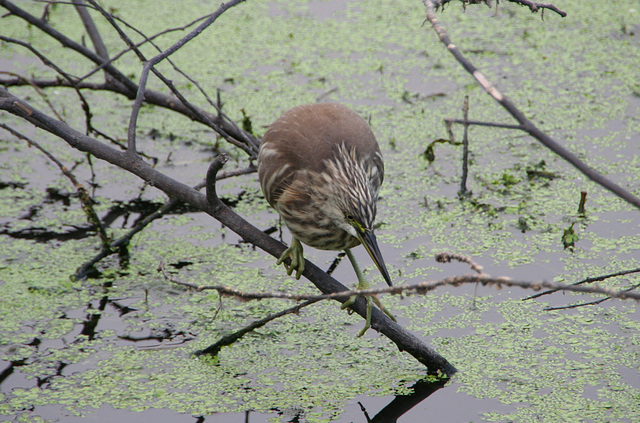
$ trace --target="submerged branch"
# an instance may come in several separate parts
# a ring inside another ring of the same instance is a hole
[[[561,10],[554,5],[549,3],[541,3],[528,0],[505,0],[507,1],[528,7],[532,13],[536,13],[540,10],[543,14],[545,9],[553,11],[562,17],[566,17],[567,13]],[[464,8],[466,8],[467,4],[478,4],[482,3],[490,7],[492,7],[491,0],[460,0]],[[453,0],[431,0],[436,10],[442,8]],[[497,5],[501,0],[496,0]]]

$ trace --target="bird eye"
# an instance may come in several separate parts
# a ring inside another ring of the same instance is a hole
[[[346,215],[345,213],[345,218],[350,221],[353,221],[354,219],[353,215],[347,213]]]

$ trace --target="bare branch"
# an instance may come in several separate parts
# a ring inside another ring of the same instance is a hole
[[[444,45],[465,70],[470,73],[483,88],[490,95],[517,120],[522,129],[584,174],[588,178],[637,208],[640,208],[640,199],[605,177],[600,173],[590,167],[537,127],[505,96],[487,79],[485,75],[466,59],[457,47],[450,39],[446,31],[436,17],[435,11],[440,2],[436,0],[423,0],[427,10],[426,15],[428,20]]]
[[[203,355],[217,355],[222,347],[231,345],[246,334],[261,327],[274,320],[289,314],[297,314],[301,309],[322,300],[320,298],[306,301],[295,306],[267,316],[263,318],[253,322],[239,330],[225,336],[213,344],[203,349],[194,352],[194,355],[198,356]],[[181,285],[183,284],[167,273],[163,262],[158,267],[158,271],[162,272],[163,276],[169,281],[175,284]]]
[[[585,306],[598,305],[604,302],[612,299],[614,297],[609,296],[593,301],[574,304],[565,306],[551,307],[547,307],[543,310],[547,311],[562,310],[567,309],[571,309]],[[622,291],[623,292],[629,292],[638,288],[640,284],[636,284]]]
[[[482,126],[500,128],[506,129],[525,130],[521,125],[516,125],[497,123],[470,120],[458,119],[446,118],[445,120],[446,122],[460,124],[468,126],[474,125],[477,126]]]
[[[231,345],[247,333],[248,333],[261,327],[274,320],[289,314],[297,314],[303,308],[320,301],[319,299],[317,300],[309,300],[287,309],[271,314],[248,325],[237,331],[223,337],[213,344],[203,349],[194,352],[193,354],[197,356],[206,355],[217,355],[222,347]]]
[[[609,274],[586,278],[580,281],[575,282],[570,285],[574,286],[581,285],[594,282],[603,281],[607,279],[626,275],[636,273],[640,273],[640,268],[634,268],[636,269],[625,270]],[[551,289],[525,298],[522,300],[528,300],[538,298],[542,296],[551,294],[558,291],[558,290]]]
[[[539,11],[543,13],[545,8],[551,10],[563,17],[567,17],[567,13],[562,11],[552,4],[544,3],[539,3],[528,0],[507,0],[507,1],[528,7],[533,14]],[[484,4],[488,7],[492,7],[490,0],[460,0],[465,10],[468,4]],[[442,8],[453,0],[431,0],[436,10]],[[496,9],[498,4],[501,0],[496,0]]]
[[[108,51],[105,45],[93,20],[87,10],[83,0],[72,0],[84,26],[93,44],[97,54],[105,60],[109,59]],[[113,78],[109,74],[105,72],[105,82],[110,83],[114,82]]]
[[[81,280],[86,278],[90,269],[103,259],[111,255],[116,251],[120,251],[128,246],[132,238],[146,227],[153,221],[162,217],[181,202],[175,199],[169,199],[163,206],[140,221],[128,232],[123,236],[115,241],[107,245],[108,248],[103,248],[98,254],[78,268],[76,272],[73,276],[73,280]]]
[[[171,89],[175,97],[151,90],[144,90],[144,100],[148,103],[176,111],[185,115],[191,119],[206,125],[223,136],[232,144],[243,150],[252,158],[256,156],[259,143],[254,136],[241,129],[223,114],[215,116],[190,104],[175,87],[171,82],[158,73],[158,77]],[[45,20],[34,16],[7,0],[0,0],[0,4],[12,14],[24,20],[58,41],[64,47],[72,49],[96,64],[115,79],[116,83],[106,83],[93,86],[89,84],[83,84],[78,86],[85,88],[103,89],[122,94],[132,99],[136,98],[139,88],[134,82],[130,80],[107,60],[69,38],[49,25]],[[223,9],[228,8],[244,0],[235,0],[221,6],[215,13],[209,16],[208,21]],[[75,86],[74,82],[68,83],[58,81],[58,85],[50,82],[44,86]],[[114,25],[118,27],[111,15],[104,11],[102,15]],[[16,85],[21,83],[17,79],[8,81],[0,81],[5,85]],[[185,38],[194,36],[195,29]],[[135,51],[136,47],[133,43],[129,46]],[[101,11],[102,8],[98,5],[95,10]],[[89,0],[95,6],[98,4]],[[197,27],[201,28],[206,22]]]
[[[196,80],[180,69],[171,59],[167,57],[167,61],[171,64],[174,69],[192,83],[200,92],[210,105],[216,109],[220,118],[226,123],[231,126],[234,131],[230,131],[227,128],[226,131],[232,133],[236,136],[241,135],[244,142],[249,145],[253,145],[257,150],[259,143],[257,139],[241,129],[227,115],[222,112],[222,108],[219,102],[214,102]],[[150,44],[160,53],[164,52],[153,40],[161,35],[178,30],[182,31],[211,16],[209,15],[198,18],[187,24],[181,27],[164,30],[150,37],[148,37],[141,31],[127,22],[113,15],[107,14],[112,19],[121,23],[131,29],[145,39],[137,44],[130,44],[130,47],[124,50],[109,61],[114,60],[126,52],[135,51],[144,63],[143,55],[138,48],[146,43]],[[100,66],[89,73],[79,80],[83,80],[102,67]],[[128,44],[133,42],[125,36],[125,40]],[[104,9],[96,9],[100,11],[106,14]]]
[[[555,5],[548,3],[539,3],[528,0],[508,0],[508,1],[522,5],[528,7],[531,11],[531,12],[535,13],[539,11],[544,12],[544,9],[549,9],[556,13],[562,17],[566,17],[567,13],[559,9]]]
[[[74,148],[87,152],[98,158],[113,164],[136,175],[151,185],[160,189],[169,195],[205,212],[242,237],[244,241],[255,245],[275,257],[280,257],[286,247],[281,243],[250,224],[219,200],[208,198],[194,189],[163,174],[147,164],[140,158],[112,148],[74,130],[67,125],[44,114],[24,101],[13,96],[4,87],[0,87],[0,110],[5,110],[61,138]],[[393,321],[378,309],[374,308],[371,315],[371,327],[383,334],[397,345],[399,349],[410,354],[426,367],[430,373],[452,375],[458,370],[443,357],[426,345],[421,340]],[[303,275],[325,294],[349,291],[346,287],[307,260]],[[360,297],[349,307],[365,319],[367,314],[365,299]],[[215,168],[208,173],[209,180],[217,171],[220,163],[214,163]],[[347,301],[341,297],[340,302]]]
[[[503,287],[517,287],[526,289],[539,290],[544,288],[553,289],[557,291],[564,291],[597,294],[604,294],[612,298],[629,299],[640,302],[640,293],[636,293],[625,290],[620,291],[597,286],[588,287],[575,285],[566,285],[553,282],[516,280],[506,277],[493,277],[483,273],[476,275],[464,275],[446,278],[434,281],[427,281],[411,285],[398,285],[390,287],[344,291],[320,295],[294,294],[275,292],[246,292],[225,286],[215,285],[199,285],[170,279],[172,283],[190,288],[197,291],[216,290],[220,295],[236,297],[243,300],[282,299],[297,301],[315,301],[332,299],[342,302],[353,296],[359,296],[385,294],[419,294],[423,295],[439,287],[446,286],[457,286],[469,283],[479,283],[493,286],[499,289]]]
[[[30,145],[35,147],[39,150],[50,160],[57,165],[61,171],[71,182],[76,190],[84,211],[87,217],[88,222],[95,227],[102,244],[104,250],[109,250],[109,238],[106,231],[93,207],[92,200],[83,184],[80,183],[72,172],[52,154],[35,141],[15,130],[7,125],[0,123],[0,127],[11,133],[15,136],[25,141]]]
[[[60,120],[64,120],[63,119],[55,108],[51,102],[48,97],[34,81],[24,76],[20,75],[10,72],[0,71],[0,74],[4,74],[12,76],[28,84],[39,94],[42,99],[47,105],[55,117]],[[5,37],[0,36],[0,40],[7,41],[2,39]]]
[[[458,254],[452,253],[440,253],[435,256],[435,260],[440,263],[449,263],[454,260],[460,262],[465,263],[469,265],[471,269],[480,275],[487,275],[485,274],[482,266],[474,262],[470,257]]]
[[[222,3],[218,9],[196,28],[173,45],[161,53],[148,60],[116,23],[112,16],[93,0],[88,0],[105,18],[116,30],[124,41],[130,46],[144,64],[140,79],[136,97],[129,122],[128,139],[128,148],[129,154],[135,154],[135,131],[139,110],[145,98],[146,83],[151,70],[191,112],[195,114],[231,143],[237,147],[242,149],[253,158],[257,157],[257,144],[246,144],[239,141],[232,136],[187,101],[171,82],[158,71],[155,66],[181,48],[188,42],[200,34],[228,9],[244,1],[245,0],[232,0],[227,3]]]
[[[89,271],[94,265],[115,252],[127,247],[132,238],[155,220],[161,218],[169,212],[175,207],[182,203],[179,199],[171,198],[164,205],[138,222],[132,229],[120,238],[110,244],[108,248],[104,248],[94,257],[82,265],[76,272],[73,277],[76,281],[86,278]],[[255,172],[256,168],[252,166],[244,169],[239,169],[232,171],[219,173],[216,177],[216,181],[236,176]],[[205,186],[205,181],[193,187],[198,191]]]
[[[461,183],[459,194],[460,196],[464,196],[469,194],[469,192],[466,185],[468,172],[468,157],[469,147],[468,132],[469,124],[465,123],[464,127],[463,138],[462,142],[463,144],[462,170]],[[464,100],[463,109],[463,117],[465,122],[468,121],[469,103],[469,96],[467,95]]]
[[[52,69],[64,78],[65,81],[74,89],[80,100],[86,117],[87,131],[91,130],[91,115],[88,103],[76,85],[73,77],[64,71],[51,60],[28,43],[8,37],[0,36],[0,40],[22,46],[30,51],[41,60],[44,65]],[[42,96],[58,119],[62,120],[62,119],[48,99],[40,89],[41,88],[36,81],[22,76],[4,72],[0,72],[14,76],[18,79],[24,81],[30,85]]]
[[[42,31],[56,40],[62,45],[75,51],[93,62],[97,65],[103,65],[104,59],[97,54],[66,36],[51,26],[43,19],[38,18],[34,16],[7,0],[0,0],[0,4],[12,14],[24,20]],[[119,82],[124,85],[129,92],[133,93],[137,91],[137,86],[111,64],[106,64],[103,68]]]
[[[127,53],[132,52],[134,48],[138,48],[148,43],[155,47],[157,51],[161,52],[162,50],[152,41],[162,35],[172,32],[179,31],[183,31],[186,29],[207,18],[207,16],[200,17],[187,24],[180,27],[171,28],[163,30],[153,35],[148,37],[141,31],[116,16],[111,16],[117,21],[130,28],[145,39],[131,47],[124,49],[109,59],[106,63],[111,63]],[[91,70],[90,72],[79,78],[81,82],[102,69],[104,65],[100,65]],[[93,6],[84,4],[85,8],[93,8]],[[185,75],[185,77],[189,77]]]

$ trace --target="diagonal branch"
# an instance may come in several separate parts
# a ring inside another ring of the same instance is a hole
[[[91,154],[136,175],[151,185],[163,191],[168,195],[186,203],[205,212],[237,234],[245,241],[255,245],[275,257],[279,257],[286,247],[245,220],[223,203],[215,194],[215,177],[225,160],[224,156],[220,156],[212,163],[207,175],[207,196],[188,186],[154,169],[137,156],[128,154],[105,145],[94,139],[76,131],[67,125],[44,114],[27,103],[13,96],[4,88],[0,86],[0,110],[5,110],[57,136],[74,148]],[[455,367],[435,351],[425,344],[421,340],[393,321],[383,313],[374,308],[372,312],[371,327],[383,334],[397,345],[401,351],[406,351],[426,367],[430,373],[437,373],[450,376],[456,372]],[[325,295],[349,290],[345,286],[327,274],[311,262],[306,261],[304,276],[309,280]],[[366,319],[366,301],[361,296],[350,308]],[[341,298],[337,301],[343,302],[347,299]]]
[[[118,81],[124,85],[131,94],[137,90],[137,86],[122,73],[112,64],[104,64],[104,59],[89,49],[67,37],[47,23],[44,19],[38,18],[34,16],[7,0],[0,0],[0,5],[6,9],[13,15],[19,17],[45,33],[55,39],[65,47],[74,50],[93,62],[97,65],[104,65],[104,69]]]
[[[50,160],[57,165],[61,171],[70,181],[76,190],[78,197],[81,202],[83,211],[85,212],[88,222],[95,227],[101,241],[103,250],[109,250],[109,237],[104,226],[100,220],[93,206],[93,201],[90,197],[84,185],[80,183],[72,172],[56,157],[43,147],[37,142],[33,140],[7,125],[0,123],[0,127],[11,133],[15,136],[25,141],[31,146],[33,146],[39,150]]]
[[[539,141],[545,146],[568,162],[591,180],[637,208],[640,208],[640,199],[610,180],[600,173],[593,169],[537,127],[505,96],[487,79],[485,75],[466,59],[457,47],[450,39],[446,31],[436,17],[435,12],[436,6],[441,4],[439,0],[423,0],[427,10],[426,16],[442,42],[453,56],[463,67],[467,72],[471,74],[484,89],[492,97],[515,118],[523,130]]]
[[[107,62],[109,59],[108,51],[100,35],[98,30],[85,5],[83,0],[72,0],[77,12],[79,15],[87,33],[94,46],[95,52]],[[105,83],[115,83],[115,81],[111,75],[105,72]]]

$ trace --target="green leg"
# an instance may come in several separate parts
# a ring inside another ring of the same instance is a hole
[[[294,270],[296,270],[296,279],[300,279],[305,267],[305,261],[303,253],[303,248],[300,242],[297,238],[293,237],[292,240],[291,245],[285,250],[277,261],[277,265],[281,264],[289,257],[291,257],[291,265],[284,264],[287,270],[287,274],[291,275]]]
[[[394,321],[396,321],[395,317],[386,309],[375,295],[364,295],[367,302],[365,327],[361,330],[358,337],[362,337],[371,326],[371,313],[374,303],[388,316]],[[353,267],[358,279],[357,289],[362,290],[367,289],[369,285],[361,271],[350,249],[346,249],[345,251]],[[340,307],[343,309],[350,307],[355,301],[357,296],[353,295]]]

